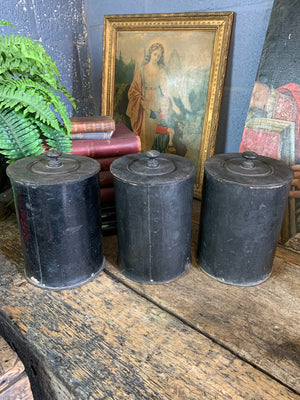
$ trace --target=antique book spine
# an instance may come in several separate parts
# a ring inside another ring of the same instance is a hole
[[[113,176],[110,171],[106,170],[100,170],[99,174],[100,186],[101,187],[106,187],[113,186]]]
[[[102,204],[114,201],[115,196],[114,193],[114,187],[112,186],[110,187],[108,187],[100,188],[100,196],[101,204]]]
[[[72,153],[74,154],[86,156],[93,158],[96,158],[112,156],[118,156],[140,152],[141,148],[141,142],[139,136],[138,136],[127,128],[124,124],[116,124],[116,129],[111,139],[95,140],[72,140]]]
[[[111,163],[115,160],[119,158],[119,156],[108,156],[110,157],[95,158],[96,161],[99,162],[99,163],[101,167],[101,171],[109,171]]]
[[[115,123],[114,119],[108,116],[90,116],[88,117],[74,117],[70,118],[71,124],[71,133],[93,132],[104,131],[115,131]]]
[[[71,133],[71,139],[78,140],[82,139],[85,140],[95,140],[110,139],[112,136],[114,132],[112,129],[111,131],[107,131],[89,132],[85,132]]]
[[[107,156],[125,155],[127,154],[136,153],[140,151],[140,142],[136,139],[132,138],[131,140],[126,140],[122,139],[109,143],[106,142],[107,139],[99,140],[77,140],[72,142],[72,153],[78,155],[87,156],[93,158],[97,158]]]

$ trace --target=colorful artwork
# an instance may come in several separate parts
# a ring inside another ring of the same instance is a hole
[[[176,32],[161,32],[158,37],[157,32],[138,33],[126,32],[118,32],[117,41],[114,116],[117,121],[123,120],[124,114],[118,114],[120,97],[124,100],[122,111],[126,108],[127,125],[130,121],[131,128],[141,137],[142,150],[156,149],[162,152],[170,152],[188,157],[197,164],[204,119],[215,32],[193,32],[188,35]],[[125,83],[123,70],[127,70],[132,66],[133,77],[131,81]],[[125,91],[124,96],[118,96],[121,90]],[[186,41],[190,44],[187,48]]]
[[[162,153],[171,153],[186,157],[192,161],[196,167],[195,182],[195,196],[200,197],[204,160],[213,154],[222,95],[233,13],[185,14],[150,14],[130,16],[106,16],[105,21],[103,58],[104,62],[102,93],[102,114],[112,115],[117,122],[125,124],[141,137],[142,151],[154,149]]]
[[[300,186],[297,178],[300,168],[300,72],[300,3],[296,0],[275,0],[264,45],[247,116],[241,144],[240,151],[251,150],[263,155],[283,160],[295,170],[295,178],[293,187],[290,195],[288,215],[284,223],[282,234],[282,240],[292,246],[296,250],[300,251]]]

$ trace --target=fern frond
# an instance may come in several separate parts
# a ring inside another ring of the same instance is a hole
[[[0,26],[4,26],[17,27],[11,23],[7,21],[2,19],[1,21],[0,19]]]
[[[24,157],[32,155],[38,155],[43,152],[42,141],[40,138],[40,132],[38,128],[34,123],[34,121],[29,118],[24,117],[22,113],[14,110],[4,109],[0,109],[0,150],[7,158],[9,163]]]
[[[75,109],[76,109],[76,105],[75,98],[73,98],[64,86],[60,85],[59,87],[59,91],[68,99],[74,108]]]
[[[59,79],[60,75],[55,62],[47,53],[44,47],[40,43],[36,42],[29,38],[23,36],[11,34],[10,35],[0,36],[0,51],[7,53],[8,57],[11,53],[14,59],[27,59],[28,66],[38,65],[40,72],[46,73],[44,74],[49,74],[49,77],[54,76]]]
[[[20,77],[18,78],[9,74],[7,71],[0,76],[0,88],[10,87],[13,88],[13,87],[18,88],[19,92],[25,91],[31,88],[36,90],[42,95],[50,102],[54,103],[59,99],[59,95],[48,86],[31,78],[25,77]]]
[[[60,130],[56,130],[48,126],[49,125],[42,124],[38,121],[38,125],[44,135],[46,139],[45,140],[46,144],[51,148],[49,149],[55,149],[62,152],[62,153],[71,152],[72,148],[72,144],[70,136],[66,134],[65,127],[61,126]]]
[[[57,118],[55,114],[50,108],[51,103],[47,102],[44,97],[32,88],[29,88],[24,91],[21,90],[17,87],[11,87],[8,86],[1,88],[0,95],[0,108],[13,108],[17,111],[22,110],[24,115],[29,113],[33,113],[38,119],[56,129],[59,129],[59,124]]]
[[[40,154],[44,151],[44,142],[41,138],[41,132],[45,137],[45,142],[51,147],[64,152],[70,151],[71,143],[69,134],[71,125],[65,104],[61,99],[61,95],[65,96],[75,108],[75,100],[62,84],[56,64],[41,44],[23,36],[9,34],[4,36],[0,36],[0,151],[12,161],[29,155]],[[14,26],[8,22],[2,19],[0,26]]]
[[[69,134],[70,130],[70,120],[65,105],[61,100],[58,92],[55,92],[52,88],[41,83],[35,80],[35,81],[29,78],[19,78],[11,77],[7,72],[0,76],[0,102],[1,100],[1,89],[7,100],[7,101],[3,98],[1,105],[2,107],[9,106],[18,106],[17,101],[22,98],[20,105],[26,109],[28,106],[28,97],[24,94],[33,94],[36,99],[40,96],[40,101],[43,101],[43,108],[38,107],[38,112],[37,117],[44,122],[39,113],[41,113],[44,109],[46,112],[46,107],[52,107],[59,115],[66,127]],[[66,89],[62,86],[59,86],[61,93],[67,95]],[[57,125],[50,124],[57,130]],[[36,112],[33,109],[27,111]],[[5,90],[5,88],[11,88],[11,92],[9,89]],[[34,93],[30,90],[34,88]],[[11,101],[13,96],[14,102]],[[17,98],[17,91],[19,95]],[[75,99],[71,98],[73,102]],[[31,99],[29,103],[32,103]],[[48,112],[47,114],[49,119]]]

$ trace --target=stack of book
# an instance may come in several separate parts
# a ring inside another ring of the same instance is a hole
[[[109,116],[89,116],[87,117],[73,117],[70,119],[71,123],[71,131],[70,131],[72,139],[77,140],[92,140],[107,139],[111,138],[115,130],[115,122],[113,118]]]
[[[72,153],[93,158],[99,162],[101,168],[99,174],[101,202],[102,226],[102,231],[104,235],[112,234],[116,232],[116,223],[114,199],[113,177],[110,171],[110,164],[116,159],[125,155],[140,152],[141,148],[140,138],[123,124],[115,124],[115,122],[110,116],[95,116],[91,117],[75,117],[71,118]]]

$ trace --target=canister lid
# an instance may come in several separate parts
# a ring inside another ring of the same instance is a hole
[[[94,175],[100,171],[100,164],[93,159],[88,157],[70,154],[63,154],[55,150],[51,150],[44,154],[45,155],[26,157],[14,162],[7,167],[7,175],[14,181],[30,183],[42,185],[43,184],[53,184],[65,181],[84,179]]]
[[[162,154],[155,150],[152,150],[142,153],[127,155],[114,160],[110,167],[111,172],[115,178],[128,182],[142,184],[161,184],[176,180],[178,181],[187,179],[194,174],[194,166],[192,162],[183,157],[171,154]]]
[[[206,173],[225,180],[229,182],[257,186],[282,185],[292,180],[293,174],[292,170],[284,162],[269,157],[261,156],[251,151],[246,151],[242,153],[236,153],[218,154],[206,160],[204,165]]]

